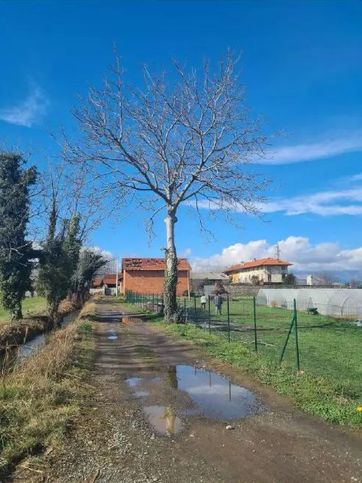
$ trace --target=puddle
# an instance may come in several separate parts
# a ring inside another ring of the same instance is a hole
[[[143,378],[137,377],[132,377],[127,379],[126,378],[126,382],[130,387],[134,387],[141,383],[142,379]]]
[[[227,378],[213,372],[187,365],[168,366],[162,377],[152,375],[131,377],[125,381],[131,389],[134,397],[140,399],[144,397],[149,404],[142,407],[148,421],[158,435],[175,435],[183,429],[184,425],[183,419],[195,416],[224,421],[242,419],[259,413],[264,409],[253,393],[246,388],[232,384]],[[172,398],[177,397],[172,406],[177,408],[177,416],[166,400],[170,397],[170,388],[173,394]]]
[[[180,418],[175,414],[174,410],[170,407],[155,405],[153,406],[147,406],[143,408],[143,409],[148,421],[156,433],[160,435],[172,436],[177,434],[183,430],[183,424]]]
[[[149,392],[147,391],[135,391],[133,394],[135,398],[141,398],[149,396]]]
[[[245,388],[233,384],[227,379],[215,373],[202,369],[198,369],[188,365],[177,365],[174,369],[177,382],[177,389],[186,392],[192,400],[196,408],[191,408],[191,414],[195,414],[197,409],[199,413],[208,418],[220,420],[232,420],[247,417],[256,414],[260,411],[261,407],[253,393]]]
[[[114,340],[118,339],[118,337],[117,333],[113,330],[108,330],[107,333],[108,334],[107,337],[108,340]]]

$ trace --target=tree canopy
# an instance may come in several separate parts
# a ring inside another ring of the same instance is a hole
[[[31,241],[27,239],[27,228],[30,212],[30,187],[35,184],[37,177],[36,167],[24,168],[25,161],[20,154],[14,153],[0,152],[0,289],[2,305],[11,312],[12,319],[22,319],[22,313],[21,302],[25,295],[26,291],[31,289],[31,281],[30,276],[33,266],[31,261],[35,256]]]

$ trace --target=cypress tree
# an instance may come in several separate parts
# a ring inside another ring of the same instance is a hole
[[[10,311],[12,320],[22,319],[22,301],[27,290],[31,290],[31,281],[30,277],[32,268],[31,260],[34,256],[34,251],[32,247],[32,242],[26,239],[30,208],[30,196],[29,192],[30,186],[36,182],[37,174],[35,166],[24,170],[25,162],[21,154],[1,152],[0,157],[0,280],[1,302],[4,307]]]
[[[59,217],[56,200],[53,199],[49,215],[47,239],[43,242],[39,259],[40,261],[40,267],[38,279],[38,289],[47,299],[48,312],[50,321],[53,326],[59,322],[59,317],[58,310],[61,301],[67,297],[71,290],[74,276],[77,269],[81,244],[79,237],[79,219],[76,215],[70,220],[64,220],[58,232],[57,229],[57,222]]]

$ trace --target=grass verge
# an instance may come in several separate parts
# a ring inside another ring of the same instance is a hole
[[[15,464],[28,455],[37,453],[47,447],[56,445],[64,435],[67,429],[79,412],[81,401],[91,392],[91,387],[85,381],[94,357],[94,349],[91,325],[88,321],[76,321],[65,328],[50,335],[47,344],[12,373],[4,377],[0,382],[0,478],[5,477],[11,471]]]
[[[206,354],[210,355],[241,370],[251,374],[258,380],[264,384],[270,385],[280,394],[288,396],[297,406],[307,413],[318,416],[327,421],[332,423],[357,427],[362,427],[362,413],[357,409],[362,407],[362,399],[360,395],[349,397],[342,391],[338,379],[334,382],[323,377],[319,377],[307,372],[292,372],[288,366],[276,366],[261,354],[257,354],[249,349],[241,340],[228,342],[223,335],[209,333],[191,324],[181,325],[171,324],[165,325],[161,319],[157,319],[152,322],[168,334],[189,340]]]
[[[23,314],[25,318],[30,318],[35,315],[44,314],[46,307],[46,301],[44,297],[37,296],[33,297],[25,298],[22,303]],[[6,324],[10,322],[10,315],[8,311],[1,306],[0,307],[0,324]]]

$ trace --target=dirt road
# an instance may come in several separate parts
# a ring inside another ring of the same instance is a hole
[[[189,346],[173,342],[137,318],[120,318],[122,308],[117,304],[100,302],[98,306],[98,320],[95,324],[97,347],[96,365],[92,382],[96,389],[80,420],[62,448],[57,449],[42,459],[47,468],[41,475],[23,471],[15,476],[15,481],[100,482],[162,482],[166,483],[227,482],[275,482],[279,483],[306,482],[362,482],[362,436],[331,427],[292,408],[286,401],[226,367],[211,361],[203,361]]]

